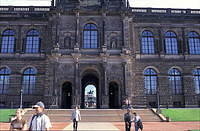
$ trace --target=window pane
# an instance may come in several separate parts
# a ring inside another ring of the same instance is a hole
[[[178,54],[178,46],[176,34],[173,32],[169,32],[165,33],[165,48],[166,54]]]
[[[6,94],[9,87],[9,76],[11,72],[9,69],[5,68],[1,68],[0,71],[0,94]]]
[[[200,69],[195,69],[193,72],[193,77],[194,81],[195,91],[196,94],[200,94]]]
[[[182,86],[182,82],[181,73],[176,69],[172,69],[168,71],[169,75],[169,79],[170,87],[172,90],[174,95],[175,94],[182,94],[183,92]]]
[[[35,82],[36,79],[36,73],[37,73],[35,69],[31,68],[29,68],[25,70],[23,76],[23,81],[22,86],[24,95],[25,94],[33,94],[33,93],[35,89],[36,80]]]
[[[140,51],[144,54],[155,54],[155,49],[154,38],[152,33],[148,31],[144,31],[142,34],[141,47],[142,51]]]
[[[148,70],[147,68],[144,72],[145,77],[144,80],[145,86],[145,90],[146,94],[151,94],[149,95],[156,94],[157,90],[157,74],[155,70],[150,68]]]
[[[28,32],[26,38],[26,45],[25,48],[26,46],[25,51],[27,53],[39,53],[40,40],[39,33],[37,30],[32,30]]]
[[[15,32],[12,30],[7,30],[5,31],[4,31],[2,35],[1,48],[1,53],[14,53],[15,41]]]
[[[83,48],[98,48],[98,38],[97,33],[98,35],[97,30],[98,32],[96,25],[92,24],[86,24],[84,28],[83,35],[83,43],[84,41],[83,46]]]
[[[189,53],[192,54],[200,54],[200,38],[199,34],[198,34],[195,32],[190,32],[188,35],[189,38],[188,39]]]

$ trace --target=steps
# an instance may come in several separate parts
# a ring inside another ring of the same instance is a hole
[[[81,114],[82,122],[123,122],[123,117],[126,110],[116,109],[82,109],[80,110]],[[72,109],[46,109],[45,112],[45,114],[47,114],[53,123],[54,122],[70,122]],[[141,117],[143,121],[148,122],[158,122],[162,120],[150,110],[148,109],[135,109],[131,111],[133,112],[137,112]],[[34,111],[35,110],[29,110],[25,113],[24,118],[27,120],[29,120]]]

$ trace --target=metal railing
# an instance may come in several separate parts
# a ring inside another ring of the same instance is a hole
[[[131,8],[132,12],[135,13],[141,13],[156,14],[172,14],[170,15],[177,14],[192,15],[200,15],[200,9],[181,9],[165,8]]]
[[[200,9],[183,9],[167,8],[138,8],[132,7],[134,8],[130,8],[133,13],[142,13],[159,14],[178,14],[195,15],[200,15]],[[53,7],[47,6],[0,6],[0,12],[47,12],[51,11],[51,8]]]
[[[51,9],[51,7],[45,6],[34,6],[36,7],[32,6],[30,7],[28,6],[0,6],[0,12],[49,12]]]

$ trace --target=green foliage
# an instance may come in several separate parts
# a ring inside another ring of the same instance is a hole
[[[168,117],[173,121],[200,121],[200,108],[198,109],[189,109],[185,108],[183,109],[163,109],[161,110],[163,115],[166,117]]]
[[[11,118],[14,114],[15,116],[16,109],[0,109],[0,122],[9,122],[9,118]]]

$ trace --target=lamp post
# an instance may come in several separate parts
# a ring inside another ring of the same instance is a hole
[[[23,96],[23,89],[21,89],[20,92],[20,107],[22,110],[23,103],[22,105],[23,100],[22,102]]]

